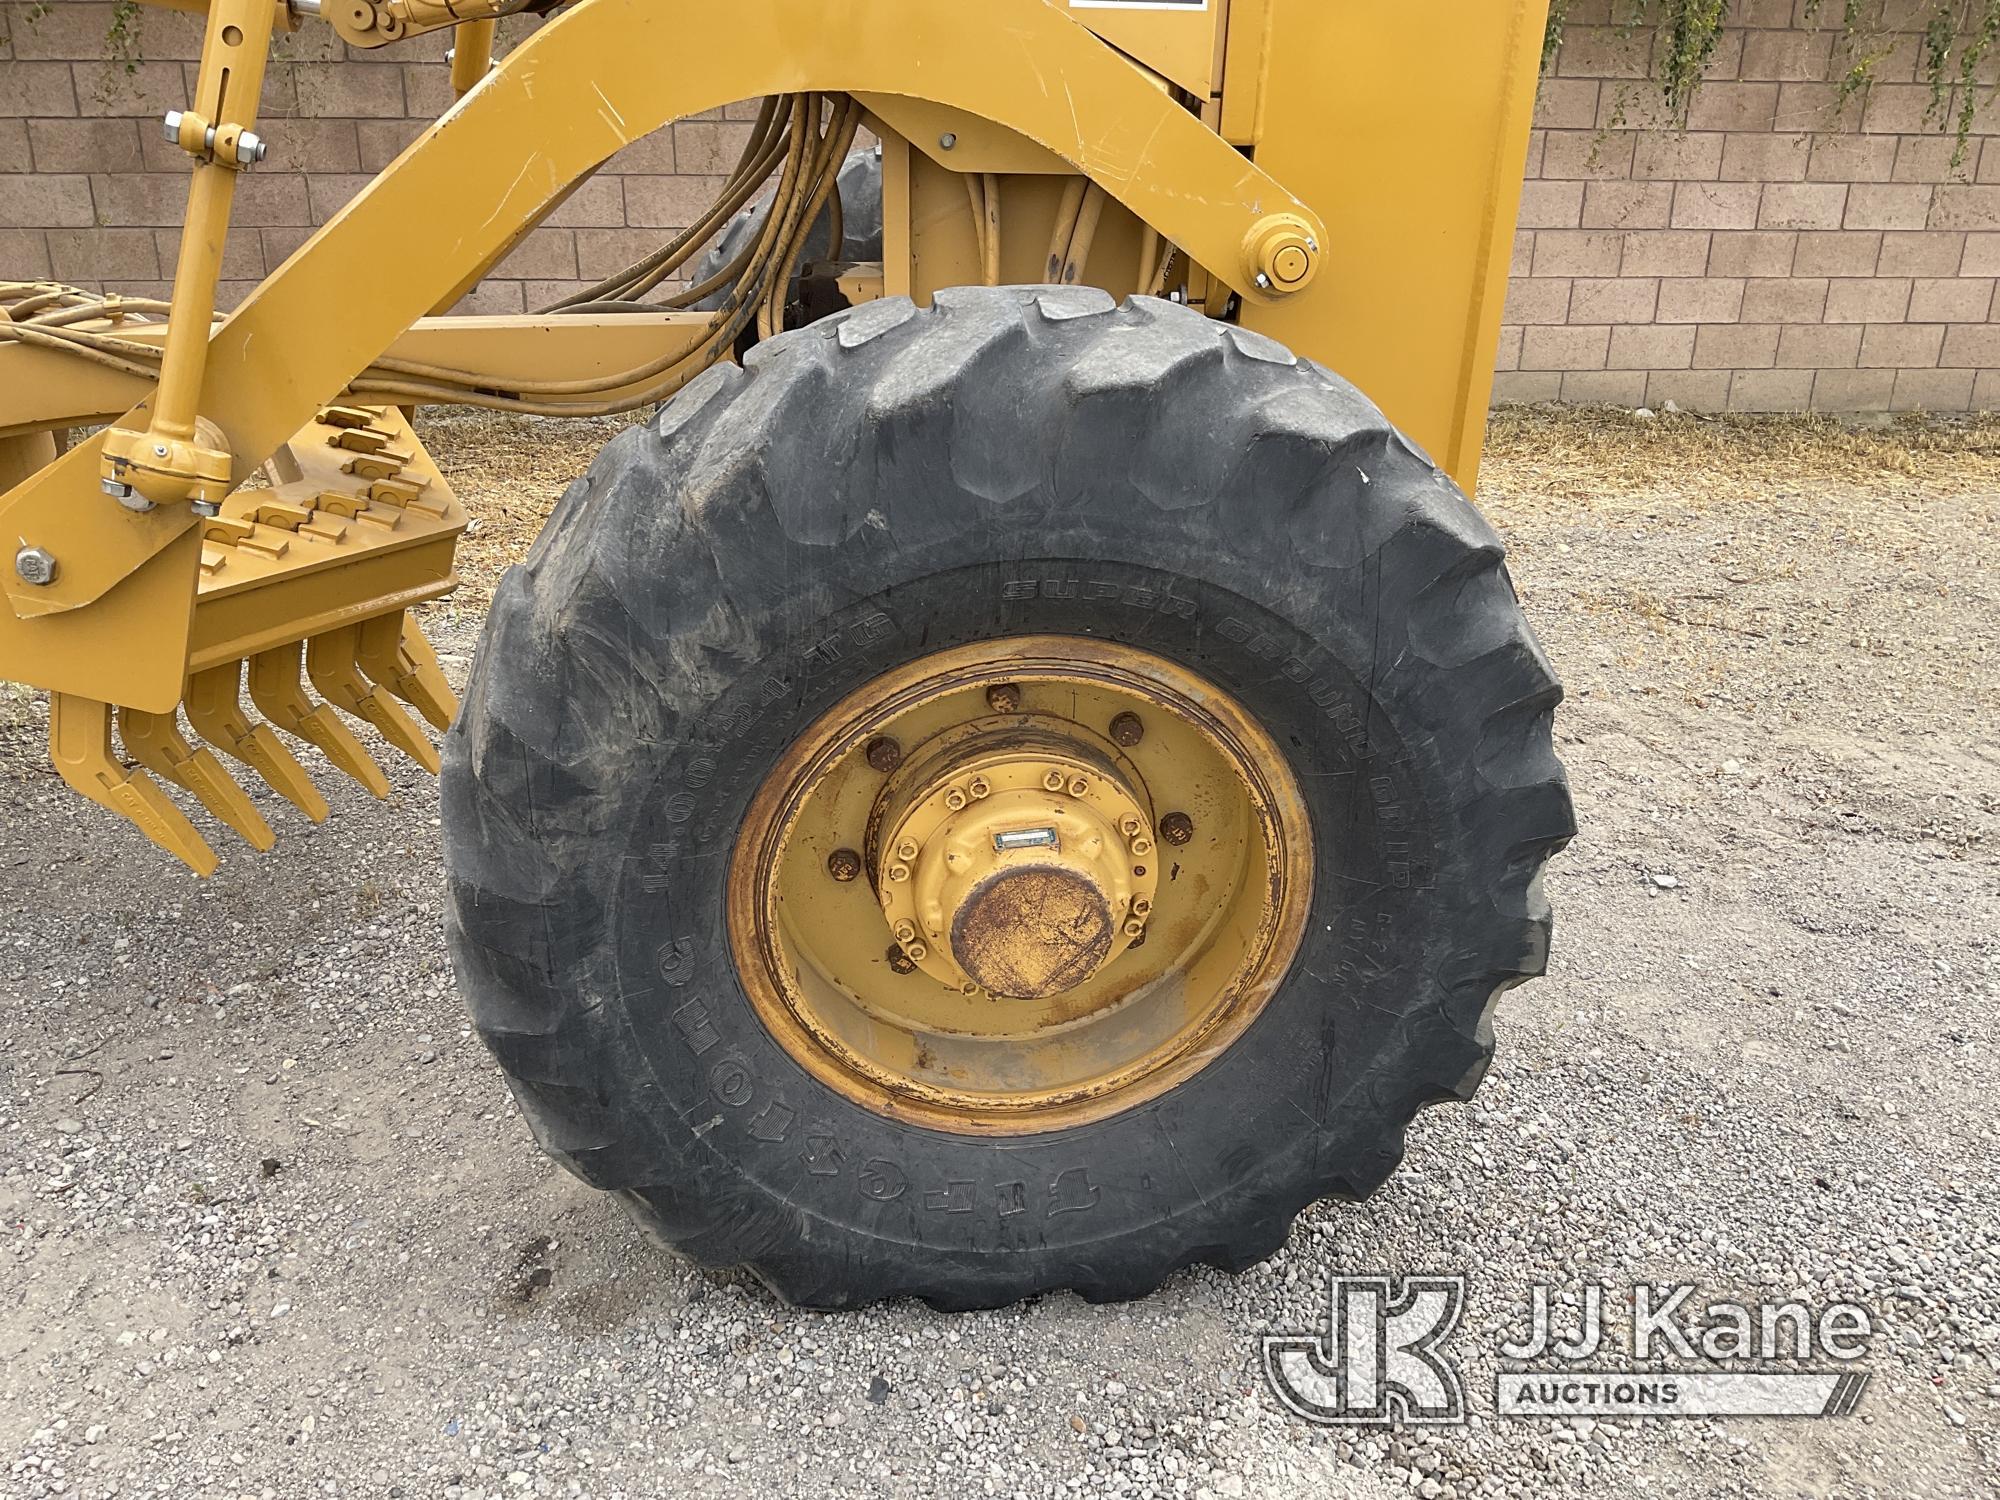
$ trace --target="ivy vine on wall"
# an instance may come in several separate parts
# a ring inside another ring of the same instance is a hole
[[[1907,37],[1909,17],[1920,19],[1919,75],[1930,91],[1925,121],[1957,136],[1952,166],[1962,166],[1977,113],[1996,92],[1986,65],[2000,41],[2000,0],[1806,0],[1802,16],[1808,25],[1830,25],[1836,33],[1829,81],[1838,82],[1840,107],[1866,92],[1899,35]],[[1670,109],[1682,119],[1731,23],[1731,0],[1612,0],[1613,24],[1634,48],[1651,48],[1651,79]],[[1560,48],[1573,0],[1552,0],[1544,48],[1545,69]],[[1891,14],[1904,19],[1892,32]]]

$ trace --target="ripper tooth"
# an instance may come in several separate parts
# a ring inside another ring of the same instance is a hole
[[[188,682],[184,707],[191,728],[197,736],[254,770],[271,789],[288,800],[314,822],[323,822],[329,814],[328,804],[311,781],[304,768],[266,724],[253,724],[241,709],[239,696],[244,663],[238,660],[194,674]]]
[[[390,791],[387,777],[345,725],[306,695],[299,676],[303,644],[295,642],[256,654],[250,661],[249,679],[252,701],[263,715],[280,728],[315,745],[329,761],[379,799],[386,800]]]
[[[122,706],[118,710],[119,733],[127,752],[154,775],[176,784],[193,794],[213,815],[232,828],[256,850],[267,850],[275,844],[275,835],[242,789],[207,748],[194,747],[180,733],[175,712],[153,713]]]
[[[187,864],[200,876],[212,874],[218,863],[216,855],[179,808],[144,770],[127,770],[112,754],[112,706],[72,694],[51,694],[50,757],[65,782],[80,794],[127,818],[152,841]]]

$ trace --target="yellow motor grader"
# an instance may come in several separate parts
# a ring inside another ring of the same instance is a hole
[[[1494,1000],[1546,964],[1542,867],[1574,830],[1550,725],[1561,691],[1520,613],[1497,539],[1471,507],[1545,17],[1545,0],[574,0],[493,61],[495,23],[525,0],[163,0],[207,17],[194,96],[161,123],[193,179],[170,303],[22,282],[0,288],[0,510],[6,543],[0,674],[47,691],[56,770],[200,874],[216,865],[202,815],[264,849],[289,817],[327,817],[314,759],[383,796],[380,744],[442,771],[451,951],[468,1004],[544,1149],[701,1263],[744,1267],[796,1302],[837,1307],[902,1293],[965,1308],[1067,1286],[1095,1299],[1140,1295],[1181,1265],[1243,1266],[1272,1252],[1305,1202],[1370,1193],[1394,1168],[1416,1109],[1472,1092],[1491,1054]],[[236,182],[264,156],[257,102],[273,33],[304,25],[372,50],[450,28],[456,103],[225,318],[215,293]],[[608,444],[498,591],[461,708],[416,623],[416,607],[449,591],[465,508],[419,442],[416,412],[443,404],[555,418],[659,407]],[[762,101],[714,206],[627,269],[532,316],[439,316],[618,151],[681,116]]]

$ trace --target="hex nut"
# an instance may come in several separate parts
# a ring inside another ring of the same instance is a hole
[[[1145,736],[1145,726],[1137,714],[1128,711],[1120,713],[1113,718],[1110,725],[1110,738],[1122,748],[1132,748],[1141,743]]]
[[[1169,844],[1177,847],[1187,844],[1192,837],[1194,825],[1190,816],[1182,812],[1170,812],[1161,819],[1159,830],[1162,838]]]
[[[985,696],[990,710],[996,713],[1009,714],[1018,711],[1022,700],[1021,690],[1018,685],[1011,683],[998,683],[987,688]]]
[[[24,546],[17,551],[15,559],[15,569],[18,577],[25,583],[32,586],[47,586],[54,581],[58,571],[58,562],[52,554],[39,546]]]
[[[902,760],[902,749],[898,741],[889,736],[879,736],[868,743],[864,753],[867,764],[876,771],[886,773],[895,770]]]
[[[855,880],[862,872],[863,862],[859,853],[853,849],[841,848],[832,852],[827,858],[827,869],[830,876],[838,882],[846,883]]]
[[[900,946],[892,945],[886,950],[885,957],[892,972],[901,975],[908,975],[916,970],[917,965]]]

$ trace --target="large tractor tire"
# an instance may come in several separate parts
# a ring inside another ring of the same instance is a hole
[[[498,593],[444,768],[451,950],[473,1014],[543,1148],[701,1265],[745,1268],[794,1303],[831,1309],[909,1293],[945,1309],[993,1306],[1058,1287],[1098,1300],[1136,1297],[1190,1263],[1243,1268],[1274,1252],[1304,1204],[1368,1195],[1396,1168],[1418,1109],[1471,1094],[1491,1059],[1496,997],[1544,968],[1551,925],[1540,874],[1574,829],[1550,724],[1561,690],[1519,609],[1497,538],[1446,476],[1345,382],[1266,339],[1162,301],[1073,289],[997,287],[868,304],[758,346],[744,368],[718,366],[605,450]]]

